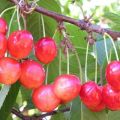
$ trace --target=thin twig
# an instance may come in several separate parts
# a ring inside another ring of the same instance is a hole
[[[22,112],[19,111],[14,108],[13,108],[11,112],[18,117],[23,120],[42,120],[42,118],[46,118],[45,117],[54,115],[60,113],[62,113],[70,111],[70,109],[68,106],[67,108],[59,110],[57,110],[47,113],[39,115],[27,116],[23,115]]]

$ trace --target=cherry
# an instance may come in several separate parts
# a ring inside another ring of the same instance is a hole
[[[21,65],[21,72],[22,70],[21,75],[20,80],[19,80],[23,86],[29,89],[37,88],[37,87],[41,86],[45,78],[45,71],[43,67],[41,66],[43,65],[41,65],[35,61],[31,60],[26,60],[28,61],[24,61]]]
[[[54,92],[58,98],[60,98],[63,103],[66,103],[72,100],[79,95],[79,92],[81,88],[80,81],[80,80],[77,76],[73,75],[63,74],[65,75],[61,75],[56,78],[54,84]]]
[[[91,111],[95,112],[99,112],[105,109],[106,106],[105,105],[102,101],[100,104],[93,108],[91,106],[87,106]]]
[[[53,85],[44,85],[34,90],[32,96],[32,100],[34,104],[40,111],[45,112],[50,112],[54,110],[60,103],[60,99],[57,98],[53,91]]]
[[[98,105],[94,107],[90,106],[87,106],[91,111],[95,112],[99,112],[105,109],[106,106],[105,105],[103,101],[103,99],[102,99],[99,105]],[[100,89],[101,92],[101,96],[102,94],[103,86],[101,86],[97,87]]]
[[[21,72],[21,67],[19,63],[15,60],[11,58],[5,57],[7,58],[4,57],[0,59],[0,83],[7,84],[5,85],[10,85],[14,83],[19,79]]]
[[[115,61],[111,62],[111,63],[107,65],[106,70],[106,78],[109,84],[116,90],[120,90],[120,61]]]
[[[7,49],[7,40],[5,36],[5,34],[4,36],[1,32],[0,35],[0,59],[2,56],[3,58]]]
[[[105,103],[106,107],[110,109],[111,110],[120,110],[120,91],[116,91],[108,84],[104,86],[102,94],[103,96],[103,102]]]
[[[38,59],[39,60],[45,64],[47,64],[53,61],[57,54],[57,49],[55,41],[51,38],[49,37],[43,37],[45,38],[41,38],[35,45],[35,54]]]
[[[6,21],[2,18],[0,18],[0,33],[4,34],[5,36],[7,32],[8,31],[8,27]]]
[[[97,106],[101,103],[102,99],[102,93],[98,85],[93,81],[90,81],[82,85],[80,93],[80,96],[83,103],[87,106],[91,107],[92,108],[96,108],[96,106]]]
[[[16,31],[12,33],[9,37],[8,42],[8,49],[11,55],[16,58],[19,59],[21,59],[27,57],[30,53],[32,49],[33,45],[33,39],[32,34],[25,30],[18,30],[20,31]]]

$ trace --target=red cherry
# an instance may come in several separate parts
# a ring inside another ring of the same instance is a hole
[[[105,105],[103,101],[103,99],[100,104],[94,107],[90,106],[86,106],[92,111],[95,112],[99,112],[105,109],[106,106]],[[100,92],[101,90],[101,96],[102,94],[103,86],[99,86]]]
[[[111,63],[107,65],[106,70],[106,78],[109,84],[116,90],[120,90],[120,61],[115,61],[111,62]]]
[[[36,43],[35,48],[35,54],[38,59],[45,64],[47,64],[53,61],[57,54],[57,49],[55,41],[51,38],[49,37],[46,37],[42,38]]]
[[[100,90],[98,85],[93,81],[90,81],[82,85],[80,93],[80,95],[82,102],[87,106],[91,106],[89,107],[94,108],[100,104],[102,100],[102,97],[101,90]]]
[[[0,34],[0,58],[4,57],[5,53],[7,49],[7,40],[5,36],[1,33]]]
[[[32,60],[28,60],[26,61],[21,64],[21,72],[22,70],[21,75],[20,80],[19,80],[23,86],[29,89],[37,88],[37,87],[41,86],[45,78],[45,72],[43,66],[38,63]]]
[[[81,88],[80,81],[80,80],[77,76],[73,75],[69,75],[65,74],[63,75],[61,75],[56,78],[54,84],[54,92],[58,98],[60,98],[64,104],[65,103],[68,102],[72,100],[79,95],[79,92]]]
[[[103,94],[103,102],[105,103],[106,107],[110,109],[111,110],[120,110],[120,91],[116,91],[108,84],[104,86],[102,96]]]
[[[8,27],[6,21],[2,18],[0,18],[0,33],[4,34],[5,36],[7,32],[8,31]]]
[[[4,84],[10,85],[14,83],[19,79],[21,72],[21,67],[19,63],[15,60],[11,58],[5,57],[7,58],[3,57],[5,58],[1,58],[0,61],[0,82]]]
[[[105,109],[106,106],[105,105],[102,101],[100,104],[93,108],[90,106],[88,106],[89,109],[94,112],[99,112]]]
[[[53,91],[53,86],[51,85],[45,85],[41,86],[41,87],[34,90],[32,96],[32,100],[34,104],[40,111],[45,112],[50,112],[54,110],[60,103],[60,99],[57,98]]]
[[[14,32],[9,36],[8,43],[8,49],[11,55],[16,58],[19,59],[21,59],[27,57],[30,53],[32,49],[33,45],[33,39],[32,34],[25,30],[21,30]]]

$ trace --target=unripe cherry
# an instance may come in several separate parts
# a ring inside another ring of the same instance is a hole
[[[27,88],[30,89],[36,88],[41,86],[44,81],[45,77],[45,71],[41,64],[40,64],[37,62],[33,60],[28,60],[24,61],[21,65],[21,76],[19,80],[22,85]]]
[[[107,65],[106,70],[106,78],[108,83],[116,90],[120,90],[120,61],[112,61],[111,63]]]
[[[49,112],[53,111],[57,106],[58,108],[58,106],[60,103],[60,99],[58,98],[57,97],[54,93],[53,90],[53,86],[51,85],[44,85],[34,90],[32,96],[32,100],[35,106],[42,112]]]
[[[11,58],[5,57],[7,58],[3,57],[5,58],[1,58],[0,61],[0,83],[7,84],[5,85],[10,85],[16,82],[19,78],[21,74],[21,67],[19,63],[15,60]]]
[[[55,79],[54,84],[54,92],[59,99],[61,99],[62,102],[65,103],[69,102],[78,96],[81,88],[80,81],[80,80],[77,76],[69,74],[64,74],[59,76]]]
[[[102,100],[102,95],[101,90],[100,90],[98,85],[93,81],[88,81],[90,82],[86,82],[86,83],[82,85],[80,93],[80,97],[82,101],[86,106],[91,106],[89,107],[94,108],[100,104]]]
[[[5,36],[7,32],[8,31],[8,27],[6,21],[2,18],[0,18],[0,33],[4,34]]]
[[[12,56],[17,59],[21,59],[27,57],[30,53],[32,49],[33,45],[33,38],[31,33],[25,30],[19,30],[14,32],[9,36],[8,41],[8,48],[9,52],[11,55]]]
[[[5,53],[7,49],[7,40],[5,36],[5,34],[4,36],[1,32],[0,34],[0,58],[4,57]]]
[[[41,38],[35,45],[35,54],[39,61],[40,60],[42,63],[47,64],[53,61],[55,58],[57,54],[57,47],[55,42],[52,38],[48,37],[43,37],[45,38]]]

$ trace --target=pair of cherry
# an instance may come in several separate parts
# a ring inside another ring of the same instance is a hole
[[[111,63],[107,65],[106,70],[106,79],[108,83],[107,84],[103,86],[99,86],[95,83],[92,81],[86,83],[82,85],[81,89],[80,94],[81,99],[86,106],[91,110],[97,112],[102,110],[106,108],[105,107],[111,110],[120,110],[120,61],[115,61],[111,62]]]

